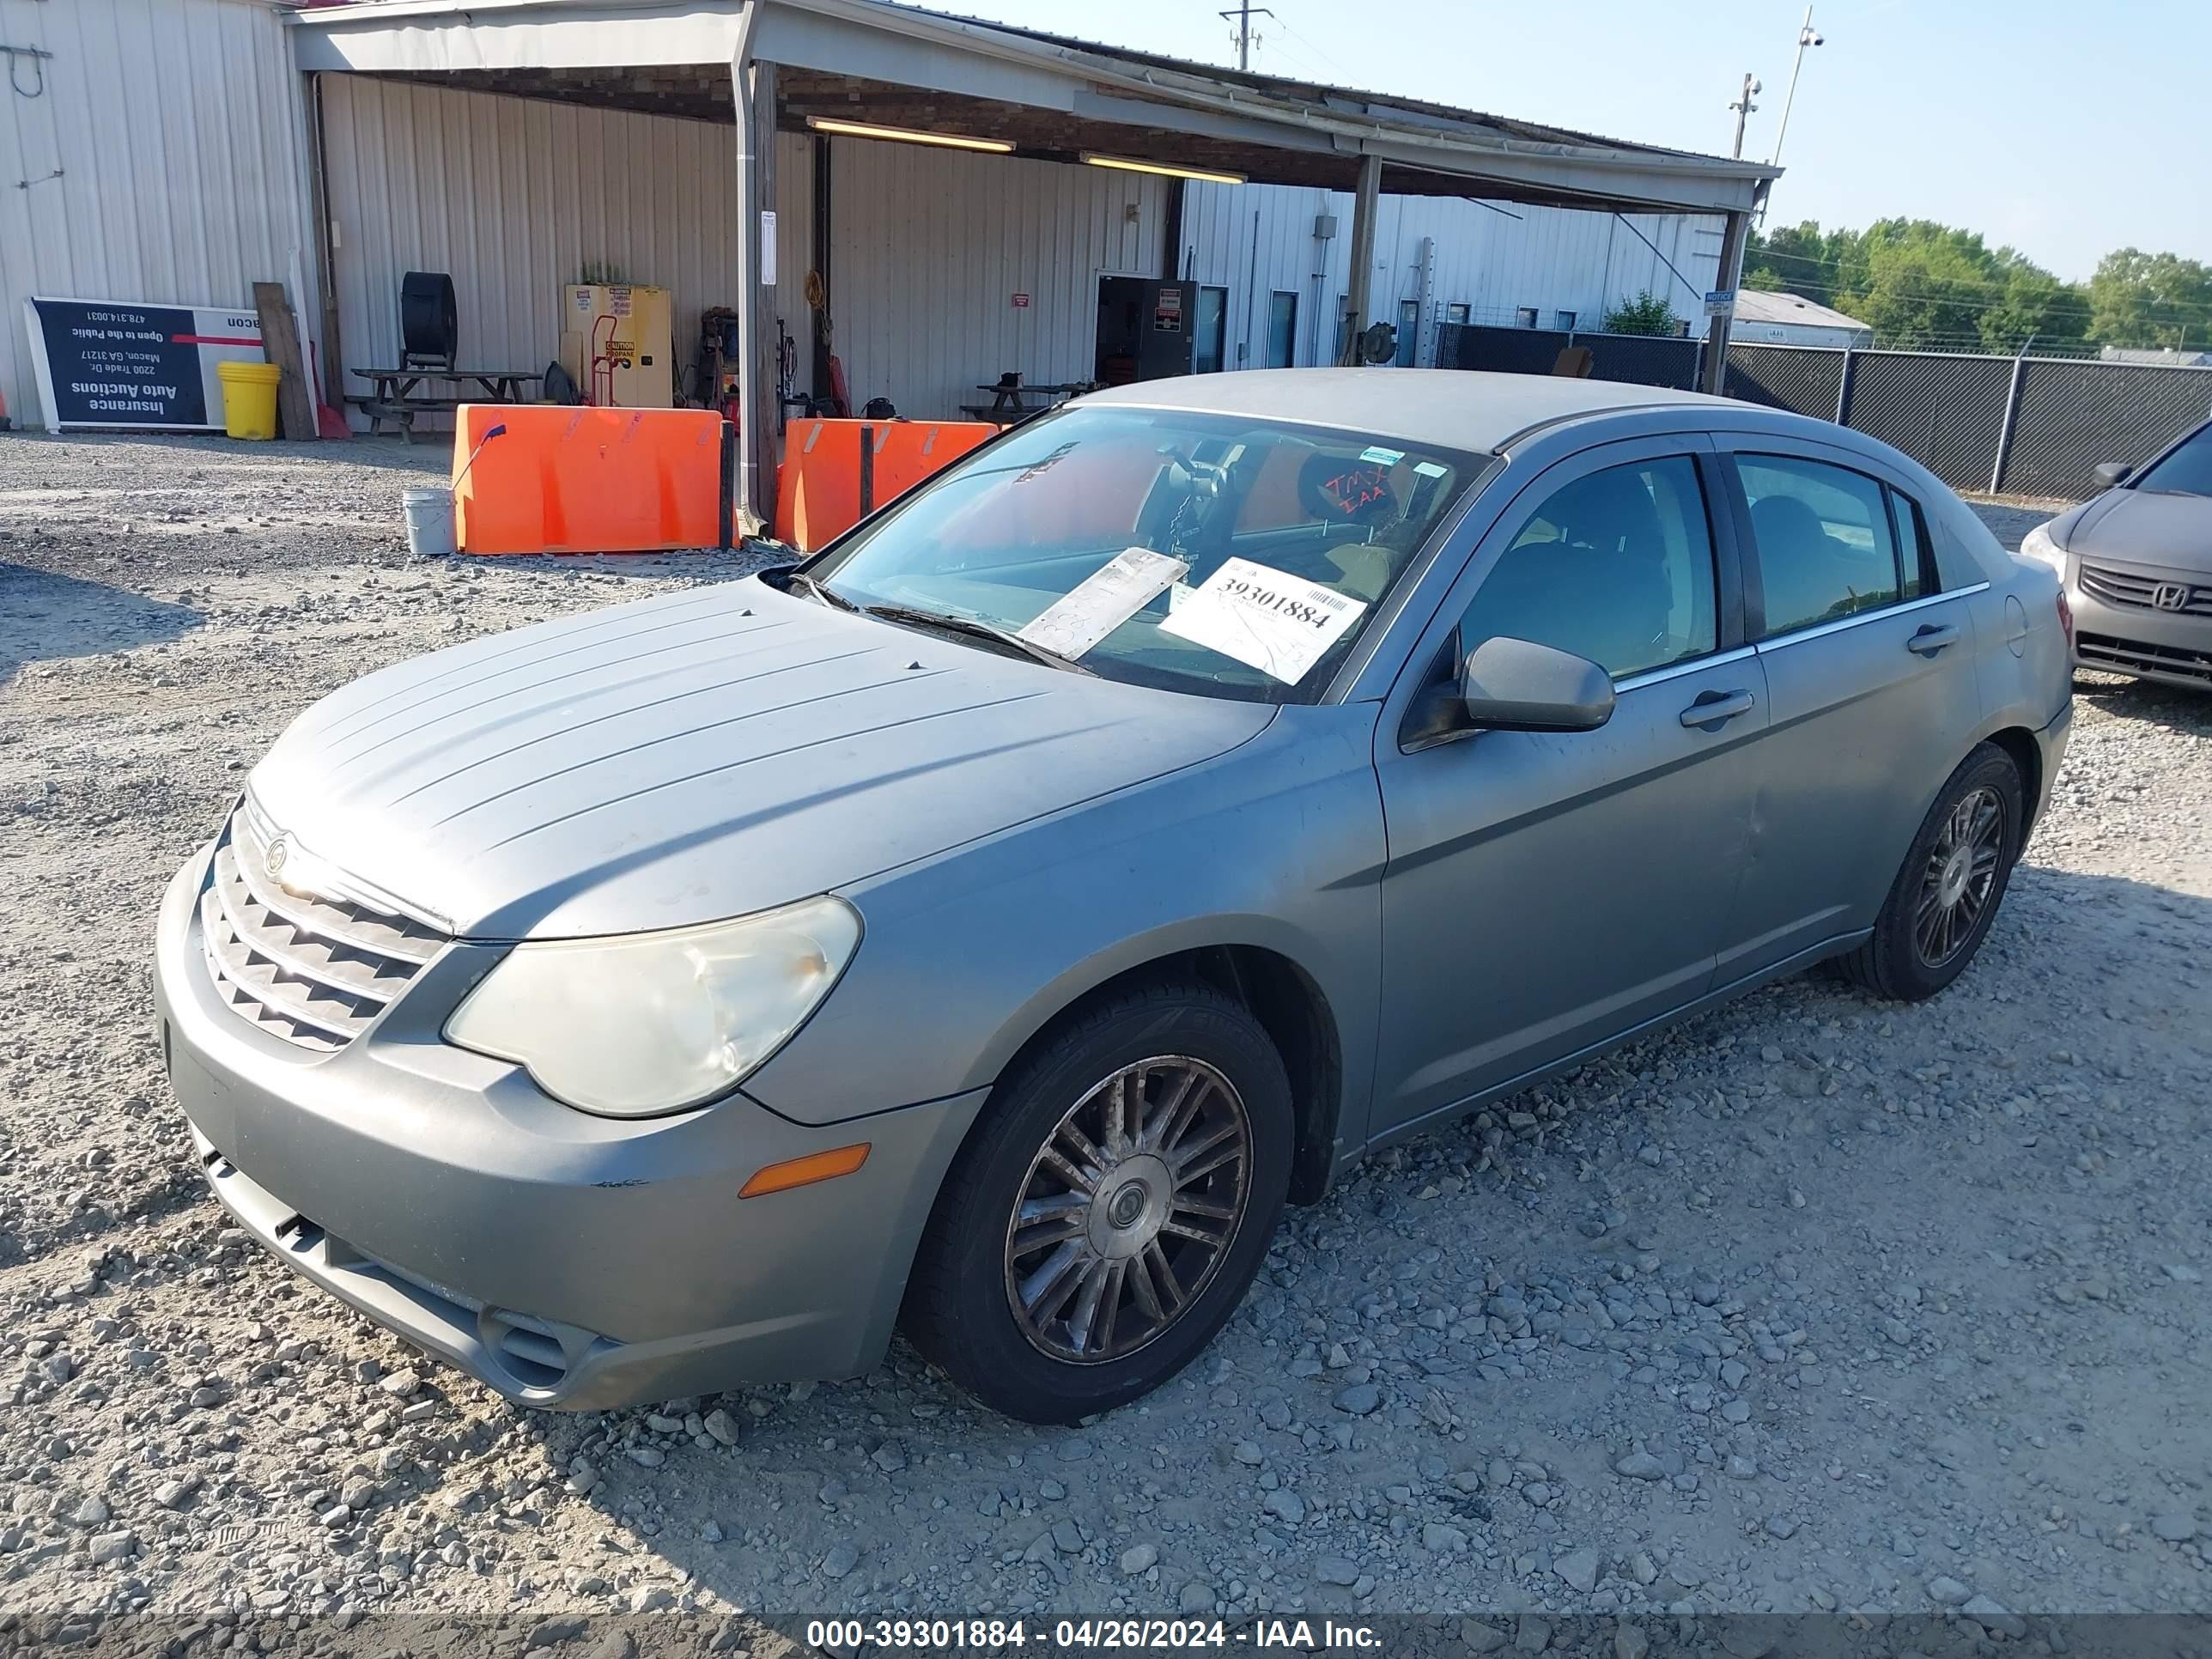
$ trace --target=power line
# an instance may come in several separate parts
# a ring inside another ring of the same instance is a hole
[[[2212,322],[2212,301],[2146,301],[2148,310],[2164,313],[2166,319],[2182,323]],[[1845,269],[1844,261],[1790,252],[1766,246],[1747,256],[1747,264],[1756,270],[1754,260],[1783,260],[1839,272]],[[1993,308],[2013,303],[2004,299],[1983,304],[1940,295],[1937,290],[1921,287],[1895,290],[1909,297],[1936,299],[1941,302],[1984,309]],[[2063,283],[2053,276],[2052,281],[2059,284],[2060,296],[2078,298],[2087,303],[2087,285]],[[1991,274],[1958,281],[1999,281],[2002,278]],[[1873,276],[1870,266],[1864,274]]]

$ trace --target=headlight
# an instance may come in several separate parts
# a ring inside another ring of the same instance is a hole
[[[733,1088],[788,1039],[832,988],[857,946],[861,927],[856,913],[842,900],[825,896],[734,921],[625,937],[520,944],[474,988],[447,1023],[446,1038],[458,1046],[524,1066],[544,1091],[579,1109],[613,1117],[649,1116],[697,1106]]]
[[[2019,550],[2021,556],[2045,563],[2057,571],[2063,580],[2065,574],[2067,555],[2064,550],[2058,546],[2049,532],[2052,520],[2035,526],[2024,537]]]

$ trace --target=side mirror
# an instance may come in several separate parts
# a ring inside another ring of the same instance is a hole
[[[1594,730],[1607,723],[1616,702],[1611,676],[1595,662],[1548,646],[1510,636],[1486,640],[1463,663],[1456,685],[1436,685],[1413,707],[1401,737],[1401,747],[1410,751],[1478,730],[1573,732]]]
[[[2134,467],[2125,463],[2109,462],[2096,465],[2094,475],[2099,483],[2107,488],[2116,487],[2123,483],[2133,474]]]

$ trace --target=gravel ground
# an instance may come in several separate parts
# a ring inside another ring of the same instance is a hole
[[[577,1615],[659,1609],[701,1643],[775,1648],[739,1611],[1438,1611],[1500,1614],[1957,1608],[1999,1632],[2020,1612],[2205,1608],[2212,1434],[2205,1410],[2212,1158],[2201,1128],[2212,1066],[2212,701],[2087,678],[2057,799],[1976,967],[1931,1005],[1881,1006],[1818,979],[1788,982],[1371,1162],[1321,1206],[1295,1212],[1244,1309],[1200,1363],[1156,1398],[1073,1431],[1039,1431],[978,1413],[901,1347],[870,1377],[584,1416],[529,1415],[415,1358],[252,1248],[202,1188],[149,1030],[148,933],[157,896],[282,726],[318,696],[368,669],[481,632],[732,573],[736,559],[415,562],[398,536],[398,491],[442,458],[358,441],[342,448],[15,437],[0,441],[0,1607],[56,1614],[142,1609],[231,1623],[354,1610],[518,1617],[553,1644]],[[2011,541],[2039,515],[1990,508]]]

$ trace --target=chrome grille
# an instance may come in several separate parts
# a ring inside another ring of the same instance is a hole
[[[2080,583],[2086,593],[2108,605],[2166,611],[2170,613],[2212,616],[2212,583],[2195,584],[2112,567],[2093,564],[2084,560],[2080,569]],[[2155,605],[2154,596],[2160,587],[2181,587],[2188,595],[2180,607]]]
[[[2077,639],[2076,654],[2081,665],[2132,674],[2160,674],[2200,681],[2212,687],[2212,652],[2199,652],[2161,645],[2128,641],[2091,633],[2081,633]]]
[[[218,844],[199,904],[205,959],[216,988],[233,1011],[252,1024],[304,1048],[326,1054],[343,1048],[388,1005],[447,941],[445,935],[410,919],[340,897],[312,895],[280,884],[267,872],[268,836],[248,804],[234,813]]]

